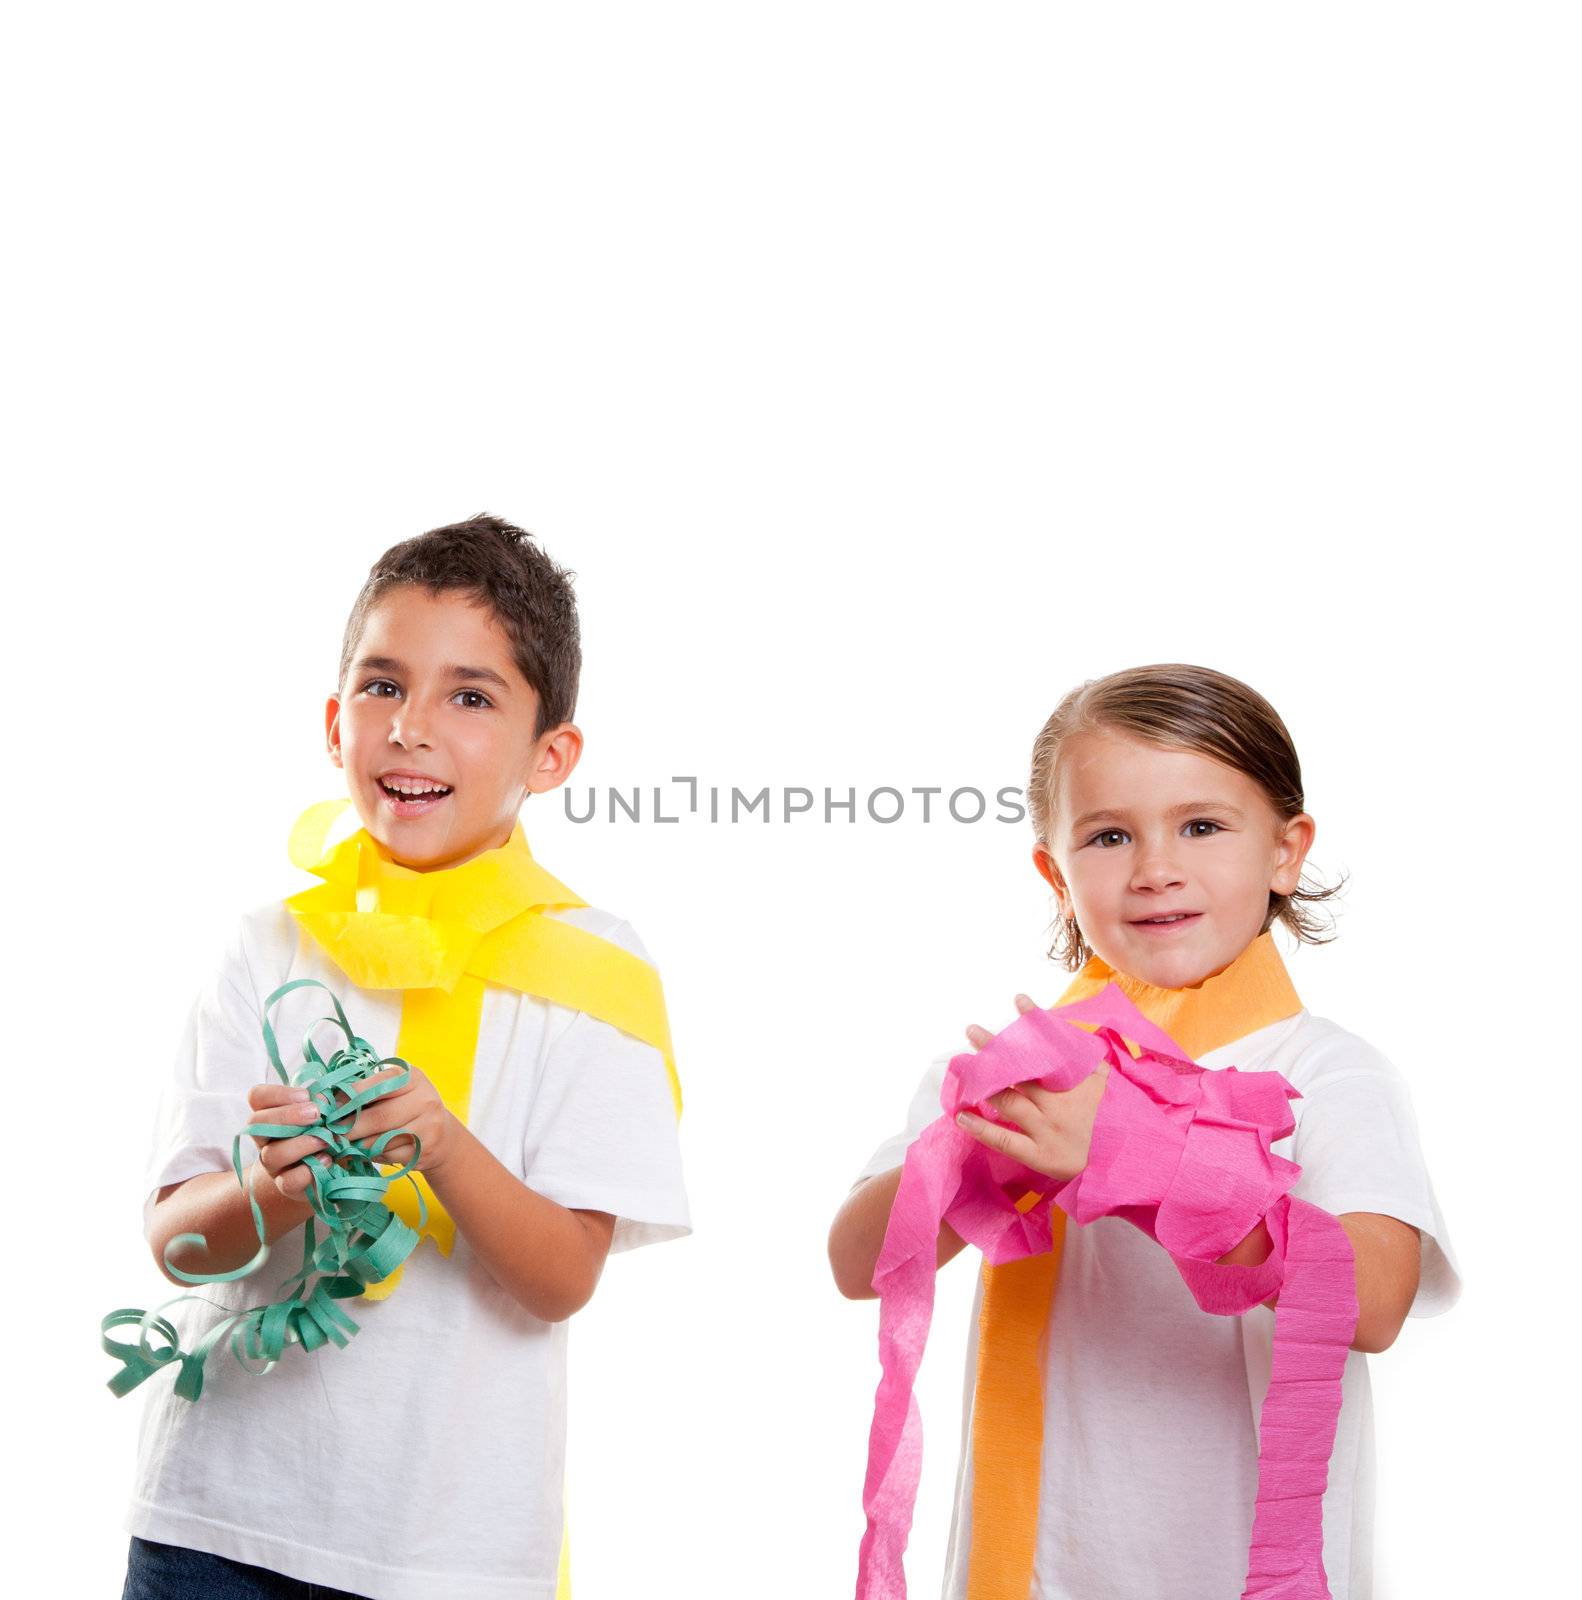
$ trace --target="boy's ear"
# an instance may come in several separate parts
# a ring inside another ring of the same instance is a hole
[[[339,725],[340,702],[338,694],[329,696],[326,705],[326,737],[329,754],[333,764],[338,768],[342,766],[341,743]]]
[[[568,722],[546,732],[535,744],[535,756],[524,785],[528,793],[540,794],[549,792],[563,784],[569,777],[580,759],[584,738],[576,726]]]

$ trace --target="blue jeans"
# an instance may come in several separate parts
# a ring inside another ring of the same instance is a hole
[[[225,1557],[132,1536],[122,1600],[361,1600],[345,1591],[292,1578],[267,1569],[238,1562]]]

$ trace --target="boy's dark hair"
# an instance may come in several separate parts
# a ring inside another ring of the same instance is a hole
[[[487,605],[511,638],[514,662],[539,699],[534,737],[574,716],[580,675],[580,632],[570,573],[556,565],[525,530],[492,515],[480,514],[465,521],[434,529],[393,546],[376,561],[351,611],[343,641],[338,680],[342,687],[370,611],[395,586],[416,585],[435,593],[463,590]]]
[[[1030,813],[1039,843],[1049,846],[1053,827],[1054,780],[1061,747],[1076,734],[1103,729],[1127,734],[1164,747],[1191,750],[1224,763],[1257,783],[1280,818],[1288,820],[1305,810],[1301,770],[1293,740],[1274,707],[1246,683],[1209,668],[1172,662],[1127,669],[1080,685],[1065,695],[1035,741],[1028,791]],[[1334,936],[1305,906],[1331,899],[1345,884],[1298,887],[1289,896],[1271,892],[1263,932],[1279,920],[1299,942],[1322,944]],[[1049,956],[1073,972],[1081,969],[1092,953],[1074,917],[1060,922]]]

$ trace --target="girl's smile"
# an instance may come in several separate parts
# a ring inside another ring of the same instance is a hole
[[[1069,738],[1055,768],[1050,844],[1035,847],[1035,863],[1061,899],[1062,915],[1074,916],[1087,944],[1114,969],[1159,987],[1178,988],[1195,984],[1228,966],[1265,929],[1272,894],[1288,894],[1296,885],[1315,827],[1307,813],[1283,821],[1254,779],[1201,752],[1151,743],[1131,734],[1100,728]]]
[[[1201,920],[1202,913],[1175,913],[1167,916],[1160,916],[1134,921],[1131,925],[1149,933],[1162,936],[1195,924]]]

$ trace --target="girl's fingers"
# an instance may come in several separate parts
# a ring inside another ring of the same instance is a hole
[[[1036,1158],[1037,1147],[1026,1134],[987,1121],[969,1112],[957,1113],[956,1122],[963,1130],[984,1145],[1028,1164],[1030,1158]]]
[[[1028,1124],[1038,1116],[1038,1109],[1023,1092],[1028,1086],[1023,1085],[1010,1088],[990,1097],[987,1103],[1001,1116],[1014,1123],[1025,1132],[1032,1132]]]
[[[1061,1091],[1049,1090],[1036,1081],[1027,1081],[1015,1086],[1016,1090],[1041,1112],[1047,1115],[1053,1114],[1058,1103],[1055,1098]]]
[[[982,1049],[995,1037],[993,1033],[973,1023],[966,1028],[966,1036],[975,1048]],[[1015,1003],[1018,1014],[1024,1014],[1038,1008],[1035,1002],[1024,993],[1018,993],[1015,997]]]

